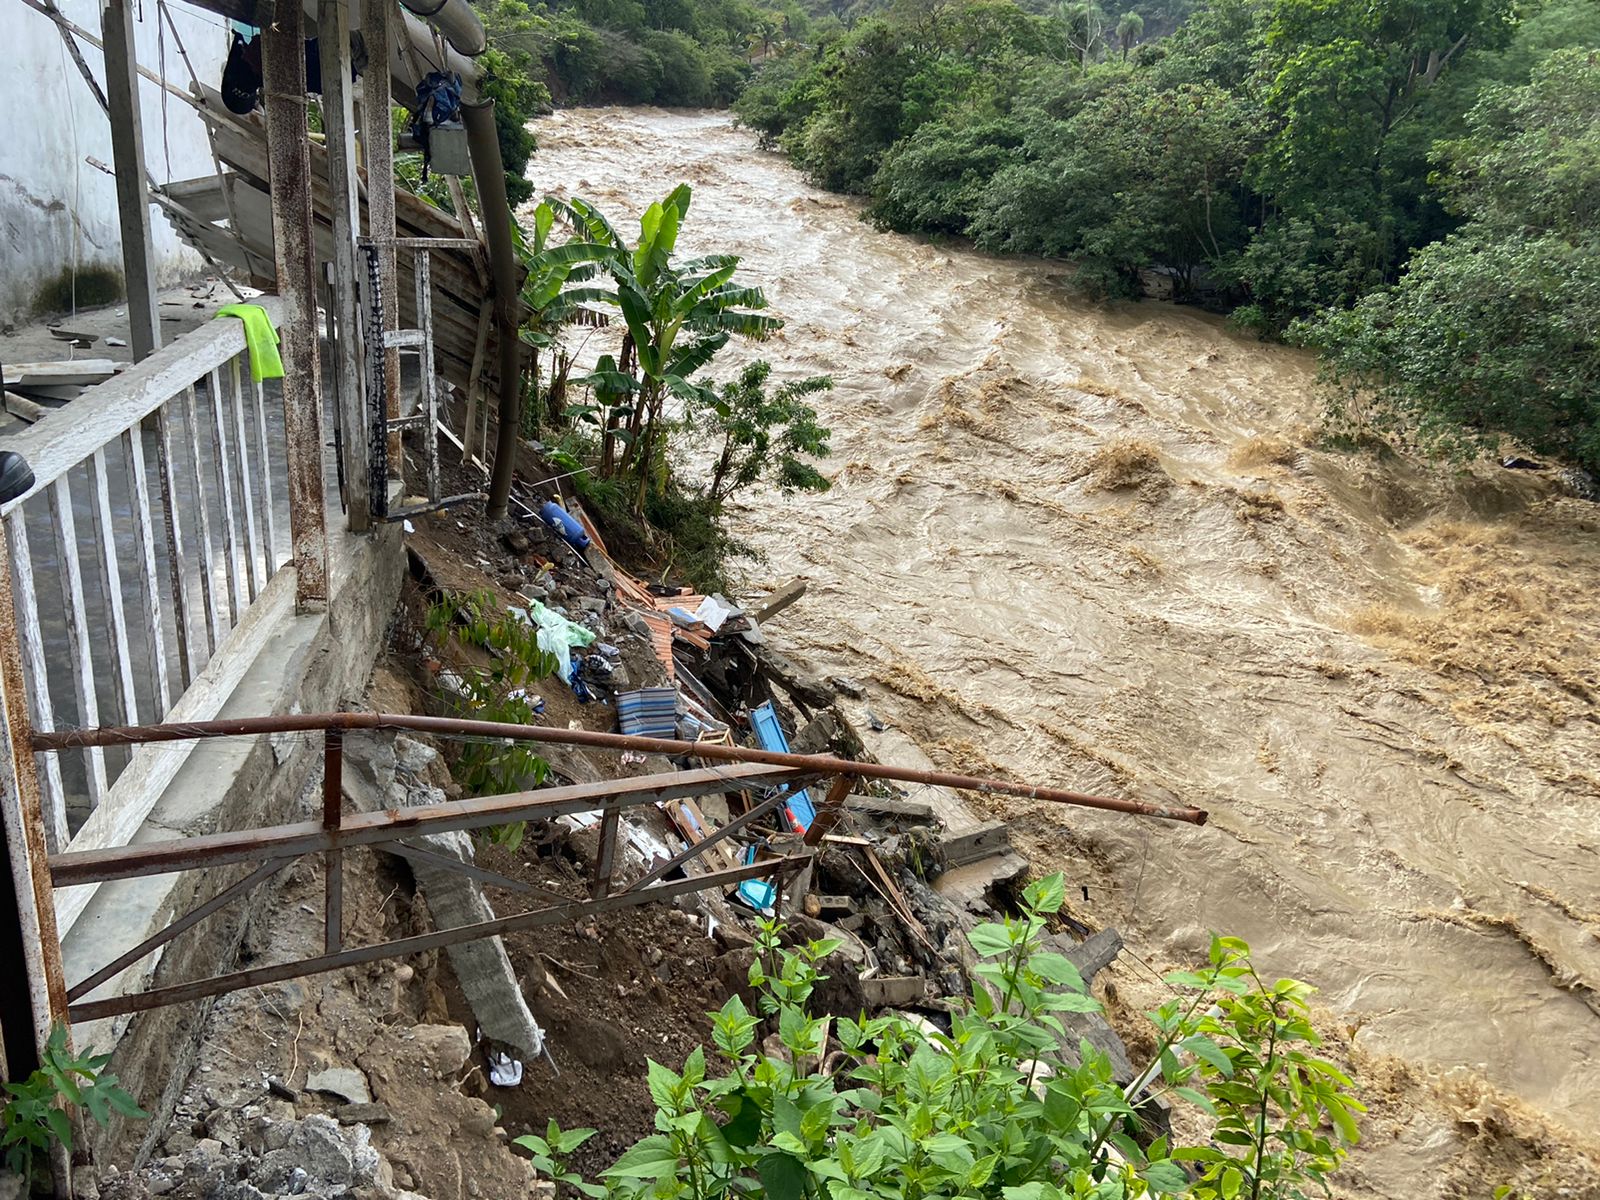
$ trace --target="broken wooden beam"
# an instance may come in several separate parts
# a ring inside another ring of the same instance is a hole
[[[927,997],[927,982],[922,976],[905,976],[901,977],[877,977],[859,981],[868,1008],[901,1008],[921,1002]]]
[[[1008,825],[1004,822],[989,821],[962,833],[946,836],[939,843],[948,868],[955,868],[1003,853],[1010,848]]]
[[[757,660],[759,669],[801,705],[814,709],[827,708],[833,701],[833,691],[786,656],[762,646],[758,651]]]
[[[796,577],[773,592],[747,613],[759,624],[774,617],[805,595],[809,581],[804,577]]]
[[[11,415],[31,423],[36,423],[51,411],[43,406],[11,391],[5,391],[4,396],[4,407]]]
[[[86,386],[103,382],[117,372],[117,365],[112,359],[78,359],[80,360],[15,363],[5,363],[3,370],[3,383],[8,387],[53,386]]]

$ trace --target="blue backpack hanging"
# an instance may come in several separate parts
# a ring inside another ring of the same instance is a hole
[[[458,123],[461,118],[461,96],[462,82],[459,74],[435,71],[427,74],[416,87],[416,105],[409,128],[422,149],[423,161],[422,181],[427,182],[431,162],[430,133],[433,128],[440,125]]]

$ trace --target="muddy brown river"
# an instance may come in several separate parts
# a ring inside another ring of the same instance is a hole
[[[1263,968],[1315,983],[1326,1018],[1403,1098],[1380,1114],[1344,1188],[1353,1194],[1488,1195],[1497,1160],[1522,1171],[1543,1136],[1567,1159],[1600,1128],[1600,728],[1596,715],[1600,654],[1600,507],[1559,496],[1544,473],[1429,467],[1395,456],[1318,449],[1319,396],[1308,356],[1230,333],[1218,319],[1157,303],[1094,306],[1071,292],[1064,264],[1000,258],[872,230],[854,202],[819,191],[722,114],[615,108],[565,111],[537,125],[542,147],[530,170],[540,188],[594,198],[623,224],[683,180],[696,190],[679,250],[735,252],[788,326],[759,352],[784,376],[831,373],[837,387],[819,406],[834,435],[825,496],[754,495],[738,511],[741,532],[763,556],[748,569],[752,587],[808,575],[811,589],[772,632],[821,670],[862,680],[871,709],[912,736],[938,765],[1207,808],[1205,828],[1018,802],[996,806],[1038,867],[1065,869],[1084,919],[1121,928],[1140,957],[1162,968],[1203,952],[1208,929],[1248,938]],[[1465,1173],[1463,1149],[1498,1132],[1494,1120],[1459,1119],[1471,1099],[1492,1105],[1522,1139]],[[1563,1195],[1592,1194],[1580,1172]],[[1122,975],[1131,996],[1148,974]]]

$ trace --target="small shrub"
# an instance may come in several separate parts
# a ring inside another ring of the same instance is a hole
[[[502,609],[490,594],[447,595],[427,610],[426,628],[440,643],[452,634],[459,642],[485,650],[491,659],[488,666],[452,664],[461,682],[459,705],[463,715],[478,720],[520,725],[539,724],[529,686],[558,672],[558,658],[538,647],[538,631],[532,624]],[[467,741],[452,773],[468,795],[499,794],[541,784],[548,775],[548,763],[536,753],[529,742],[499,741]],[[488,840],[514,851],[521,843],[526,823],[518,822],[488,829]]]
[[[3,1085],[9,1099],[0,1112],[0,1146],[5,1170],[22,1178],[27,1192],[48,1174],[50,1148],[58,1143],[70,1152],[74,1143],[71,1117],[59,1101],[74,1109],[86,1110],[99,1124],[108,1125],[112,1111],[134,1118],[148,1117],[132,1096],[118,1086],[118,1076],[103,1070],[111,1055],[75,1055],[66,1049],[67,1027],[57,1024],[49,1037],[38,1068],[24,1081]]]
[[[771,1200],[930,1200],[965,1196],[980,1200],[1123,1200],[1180,1192],[1210,1200],[1296,1200],[1324,1184],[1357,1136],[1353,1114],[1364,1111],[1337,1067],[1308,1053],[1318,1040],[1307,1019],[1307,986],[1292,980],[1262,981],[1238,938],[1213,938],[1207,967],[1167,976],[1177,994],[1152,1015],[1159,1037],[1155,1060],[1126,1090],[1113,1079],[1110,1060],[1086,1040],[1069,1047],[1059,1013],[1099,1011],[1072,962],[1044,946],[1042,935],[1066,896],[1060,873],[1028,886],[1021,917],[977,926],[968,937],[979,956],[970,998],[952,1013],[949,1033],[897,1014],[858,1020],[812,1016],[807,1007],[823,961],[840,943],[828,939],[785,951],[775,922],[762,923],[749,975],[759,1010],[753,1014],[737,994],[712,1015],[712,1043],[731,1069],[712,1078],[704,1049],[693,1050],[680,1073],[652,1061],[647,1067],[658,1132],[631,1147],[602,1175],[603,1186],[585,1182],[562,1163],[592,1130],[517,1139],[543,1172],[584,1196],[632,1200],[712,1200],[759,1195]],[[1176,1147],[1144,1126],[1138,1107],[1148,1091],[1197,1106],[1215,1118],[1208,1144]],[[758,1039],[763,1021],[776,1028],[778,1048]]]

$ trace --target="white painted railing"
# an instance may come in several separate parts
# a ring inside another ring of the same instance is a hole
[[[31,491],[0,506],[10,560],[16,627],[0,634],[17,641],[34,729],[208,719],[249,664],[238,651],[266,600],[285,590],[280,574],[285,462],[282,416],[252,377],[242,323],[224,318],[182,337],[3,443],[26,458],[36,477]],[[145,746],[128,755],[99,748],[83,751],[81,762],[54,753],[37,757],[41,801],[51,850],[127,844],[185,758]],[[58,892],[58,919],[65,933],[93,893],[87,888]],[[276,321],[276,299],[261,299]]]

